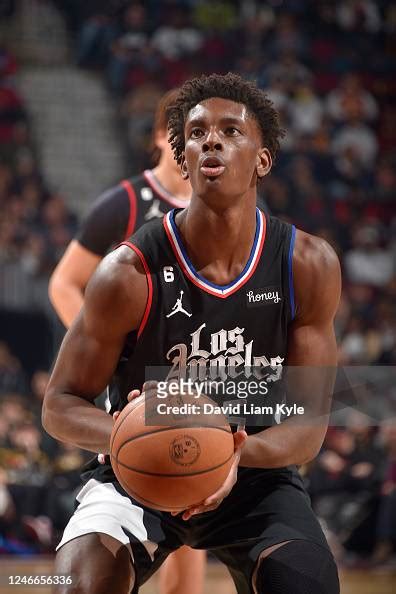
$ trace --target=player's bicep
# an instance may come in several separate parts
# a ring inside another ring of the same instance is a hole
[[[88,284],[84,305],[79,315],[66,335],[61,347],[51,379],[51,393],[70,393],[93,401],[105,387],[115,369],[127,335],[139,326],[147,302],[147,285],[145,275],[140,262],[132,251],[123,247],[104,258]]]
[[[296,321],[290,329],[288,343],[288,365],[294,365],[319,366],[336,365],[337,361],[337,348],[334,327],[332,321],[322,324],[309,323],[309,324],[300,323]]]
[[[82,311],[65,337],[61,347],[51,380],[57,387],[57,392],[68,393],[80,396],[92,402],[106,387],[118,361],[125,337],[119,333],[115,335],[109,332],[106,338],[102,333],[96,333],[92,327],[87,327],[84,310]]]
[[[341,278],[339,261],[333,249],[324,241],[299,231],[297,235],[296,248],[293,260],[294,288],[296,299],[296,316],[289,328],[288,345],[289,352],[288,357],[289,364],[296,365],[303,364],[319,365],[336,364],[336,347],[334,331],[334,320],[339,302],[341,290]]]
[[[321,240],[303,234],[300,243],[300,249],[293,261],[297,310],[296,318],[289,327],[288,340],[288,374],[291,379],[289,384],[293,399],[318,415],[327,414],[335,381],[337,361],[337,348],[334,327],[334,319],[338,305],[341,287],[340,267],[337,257],[330,246]]]

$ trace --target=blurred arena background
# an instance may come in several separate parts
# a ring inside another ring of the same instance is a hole
[[[343,268],[343,294],[337,320],[340,365],[389,366],[396,365],[396,112],[396,3],[388,0],[242,0],[144,0],[0,0],[0,557],[0,590],[7,585],[4,576],[24,571],[50,573],[53,550],[72,510],[81,465],[90,455],[52,439],[41,429],[40,410],[49,370],[64,331],[48,300],[48,278],[74,234],[90,202],[107,187],[152,165],[150,138],[154,110],[163,92],[200,73],[236,71],[265,88],[279,110],[287,133],[277,165],[264,185],[264,195],[272,213],[328,240],[338,252]],[[344,426],[330,429],[319,458],[303,470],[317,514],[321,519],[342,570],[343,594],[390,594],[396,587],[396,422],[390,418],[375,426],[359,414],[346,416]],[[219,566],[210,564],[206,593],[233,592],[233,586]],[[386,393],[391,413],[396,409],[396,386]],[[155,586],[149,584],[143,592],[155,592]]]

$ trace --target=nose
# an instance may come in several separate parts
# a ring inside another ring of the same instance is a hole
[[[211,128],[202,146],[203,153],[204,152],[205,152],[213,150],[221,151],[223,148],[222,142],[216,129],[212,128]]]

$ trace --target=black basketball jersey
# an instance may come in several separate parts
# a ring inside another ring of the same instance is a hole
[[[288,334],[288,326],[294,315],[294,301],[292,271],[292,262],[295,233],[294,226],[267,215],[256,208],[256,232],[250,255],[245,267],[235,280],[226,286],[219,286],[204,279],[195,269],[188,256],[175,221],[176,210],[170,211],[164,218],[144,225],[125,243],[139,256],[147,276],[148,296],[146,307],[139,328],[128,335],[117,369],[113,377],[110,393],[112,412],[126,406],[128,393],[134,388],[140,389],[146,379],[153,379],[152,375],[147,376],[147,371],[162,365],[169,377],[175,378],[186,372],[195,378],[205,376],[217,381],[225,376],[234,377],[249,370],[250,381],[270,377],[273,384],[286,362]],[[95,476],[101,480],[108,480],[112,475],[111,467],[96,468]],[[247,433],[256,432],[264,427],[250,427],[246,424]],[[268,419],[262,425],[269,426]]]
[[[146,373],[148,367],[162,366],[167,369],[168,377],[179,378],[186,373],[189,378],[209,377],[213,380],[222,380],[225,376],[236,377],[246,368],[258,380],[267,374],[277,372],[286,361],[288,326],[294,314],[294,303],[291,265],[295,231],[294,227],[273,217],[268,217],[256,208],[256,234],[249,258],[244,269],[234,281],[226,286],[219,286],[206,280],[196,271],[187,254],[175,222],[175,209],[167,214],[164,219],[144,226],[126,244],[138,254],[146,271],[148,286],[148,302],[140,327],[129,336],[115,377],[112,406],[114,411],[125,406],[127,394],[133,386],[140,388],[148,377]]]

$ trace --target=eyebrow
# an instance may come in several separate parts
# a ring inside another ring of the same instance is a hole
[[[232,116],[225,116],[220,119],[220,123],[224,125],[235,125],[240,126],[244,124],[244,120],[241,118],[236,117]],[[205,118],[199,117],[190,120],[185,124],[188,126],[196,126],[205,125],[206,121]]]

